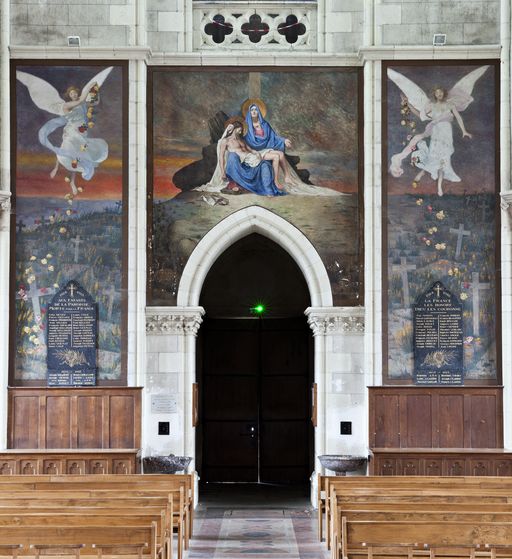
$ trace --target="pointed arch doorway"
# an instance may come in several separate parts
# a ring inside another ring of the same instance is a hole
[[[200,421],[196,433],[196,466],[203,482],[224,482],[306,483],[314,467],[310,388],[313,378],[313,340],[304,312],[311,304],[308,286],[302,272],[291,256],[277,243],[257,233],[250,233],[227,248],[212,265],[203,283],[199,302],[206,312],[197,342],[197,363],[196,374],[200,392]],[[266,309],[259,315],[254,309],[259,303]]]

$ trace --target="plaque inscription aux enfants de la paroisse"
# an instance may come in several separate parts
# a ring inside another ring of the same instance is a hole
[[[97,334],[98,314],[97,305],[87,291],[77,282],[72,280],[54,296],[48,307],[47,314],[47,364],[48,372],[47,385],[52,386],[92,386],[96,385],[97,367]]]
[[[462,384],[464,380],[463,363],[463,331],[462,306],[455,295],[446,289],[442,283],[437,281],[428,290],[418,297],[413,309],[414,321],[414,380],[416,384],[439,385]]]

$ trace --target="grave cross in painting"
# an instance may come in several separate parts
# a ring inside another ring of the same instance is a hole
[[[470,235],[470,231],[468,231],[464,230],[464,225],[460,222],[458,229],[452,228],[450,228],[450,233],[458,235],[457,236],[457,241],[455,257],[457,260],[459,257],[461,252],[462,246],[463,237],[465,236],[469,236]]]
[[[78,235],[70,241],[75,245],[74,252],[74,263],[78,263],[79,249],[79,245],[83,242],[81,239],[80,235]]]
[[[403,299],[404,307],[407,308],[410,306],[410,296],[409,289],[408,272],[411,271],[416,270],[416,265],[408,264],[406,257],[400,257],[400,265],[393,265],[392,270],[396,272],[400,273],[402,281],[403,293]]]
[[[105,291],[105,295],[106,295],[108,300],[107,307],[107,316],[108,320],[110,320],[112,316],[114,301],[117,296],[117,292],[114,286],[112,284],[109,289]]]
[[[472,281],[470,284],[470,288],[472,289],[473,307],[473,336],[479,336],[480,332],[480,323],[479,319],[480,307],[480,289],[490,289],[490,283],[479,283],[479,272],[472,272]]]
[[[35,279],[30,285],[30,288],[28,292],[26,292],[26,297],[30,299],[32,304],[34,318],[34,322],[39,323],[42,317],[41,311],[40,298],[56,293],[54,287],[46,288],[38,288]],[[38,337],[42,342],[43,338],[41,330],[40,329],[37,334],[38,334]],[[25,295],[17,294],[15,299],[24,299]]]

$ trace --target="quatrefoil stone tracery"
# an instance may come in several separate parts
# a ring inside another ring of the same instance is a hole
[[[291,5],[254,8],[247,10],[247,4],[238,7],[235,3],[229,9],[224,7],[213,9],[211,5],[205,3],[204,8],[194,4],[195,20],[199,24],[200,38],[195,47],[201,49],[218,48],[250,49],[259,48],[263,49],[312,50],[314,44],[312,31],[313,24],[316,20],[316,5],[310,4],[303,6]]]

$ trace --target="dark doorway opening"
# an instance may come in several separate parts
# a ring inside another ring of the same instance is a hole
[[[197,354],[197,374],[199,386],[199,423],[196,433],[196,463],[202,482],[307,483],[313,467],[313,429],[311,423],[311,384],[313,380],[313,351],[312,336],[303,312],[310,304],[308,288],[300,269],[290,255],[274,242],[260,235],[252,234],[240,240],[222,254],[211,269],[204,283],[200,303],[207,312],[198,337]],[[256,317],[253,308],[260,303],[265,307],[265,313]]]

